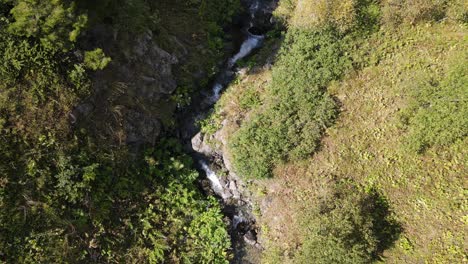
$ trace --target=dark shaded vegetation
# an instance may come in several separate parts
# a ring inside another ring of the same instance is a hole
[[[99,46],[89,50],[80,50],[80,35],[95,24],[110,23],[115,29],[136,34],[141,31],[158,29],[157,2],[138,1],[81,1],[1,0],[0,5],[0,110],[0,262],[13,263],[162,263],[225,263],[229,258],[228,251],[230,243],[217,201],[202,195],[196,184],[198,174],[193,168],[191,158],[184,154],[175,140],[161,140],[154,146],[145,146],[146,152],[132,153],[124,146],[117,146],[88,131],[85,126],[73,126],[71,112],[76,105],[93,92],[90,76],[93,72],[104,69],[111,60]],[[200,16],[212,23],[213,30],[219,30],[229,13],[216,13],[216,17],[207,17],[215,9],[214,1],[181,2],[183,7],[200,9]]]
[[[159,143],[157,149],[147,151],[145,155],[134,161],[132,165],[120,165],[112,162],[123,158],[115,156],[92,156],[81,148],[81,152],[70,150],[66,153],[60,152],[60,147],[55,145],[49,146],[46,153],[35,153],[34,160],[31,156],[19,157],[13,154],[21,152],[16,145],[16,152],[3,148],[1,153],[11,153],[2,162],[1,172],[10,178],[3,178],[0,223],[2,253],[1,258],[6,262],[37,263],[78,262],[157,263],[164,260],[170,262],[189,262],[206,263],[212,260],[224,262],[228,255],[229,240],[217,202],[213,199],[206,200],[194,183],[199,175],[192,167],[191,157],[181,153],[181,148],[175,140],[167,140]],[[27,162],[27,168],[20,170],[22,162]]]

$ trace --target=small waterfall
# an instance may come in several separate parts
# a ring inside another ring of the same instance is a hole
[[[232,228],[235,229],[237,228],[239,224],[245,221],[245,218],[242,216],[242,212],[239,212],[239,215],[234,215],[232,224]]]
[[[260,4],[259,0],[255,0],[250,6],[249,10],[252,18],[256,17],[255,16],[255,13],[259,10]]]
[[[273,10],[268,9],[275,0],[253,0],[243,0],[243,1],[249,12],[245,17],[242,30],[240,29],[243,34],[243,41],[238,52],[226,61],[223,68],[218,74],[214,84],[207,93],[202,92],[200,100],[194,104],[184,119],[187,126],[181,130],[181,134],[186,140],[190,140],[190,146],[195,158],[199,163],[202,175],[205,174],[206,178],[209,182],[209,186],[202,184],[205,190],[209,189],[217,195],[223,205],[223,212],[230,220],[230,231],[232,246],[232,252],[234,257],[231,263],[251,263],[243,261],[246,256],[261,254],[262,247],[257,240],[257,233],[258,229],[253,211],[253,206],[250,200],[248,192],[240,179],[232,171],[219,177],[210,165],[215,163],[226,170],[223,158],[223,153],[214,152],[210,147],[206,147],[203,136],[198,128],[194,124],[206,117],[209,112],[220,98],[223,90],[235,77],[235,66],[238,61],[249,55],[263,44],[264,36],[262,34],[266,32],[266,27],[262,19],[258,17],[266,12],[270,12]]]
[[[239,52],[232,57],[229,61],[228,65],[229,67],[233,67],[236,62],[250,54],[253,50],[261,46],[264,36],[262,35],[257,35],[251,34],[249,31],[248,36],[248,37],[242,44]]]
[[[237,61],[247,56],[255,49],[261,46],[264,35],[255,35],[247,31],[248,37],[242,44],[239,52],[229,59],[226,71],[232,69]],[[210,169],[205,160],[200,160],[200,164],[203,170],[206,174],[212,185],[213,189],[216,193],[224,198],[224,189],[220,182],[218,177],[215,172]],[[213,105],[219,100],[221,96],[221,92],[224,88],[223,84],[217,81],[213,86],[212,90],[212,94],[207,101],[209,105]]]
[[[211,185],[211,189],[222,199],[227,207],[232,207],[231,212],[227,215],[230,215],[232,220],[231,233],[231,240],[233,244],[233,251],[236,259],[231,263],[242,263],[242,255],[245,249],[245,245],[248,244],[256,250],[260,250],[261,246],[257,243],[257,233],[255,229],[255,220],[251,213],[252,209],[248,202],[246,202],[245,198],[241,199],[237,188],[237,183],[228,177],[226,186],[223,186],[219,177],[209,166],[208,160],[199,157],[199,163]],[[228,85],[234,74],[232,70],[235,64],[241,59],[249,55],[255,49],[261,47],[264,36],[255,34],[259,31],[255,27],[251,27],[247,30],[245,30],[246,38],[242,44],[238,53],[229,59],[223,71],[220,73],[216,82],[212,88],[211,94],[206,98],[204,102],[211,107],[220,99],[222,90]],[[251,7],[251,11],[260,8],[257,0]]]
[[[210,106],[215,104],[219,100],[221,96],[221,92],[225,87],[225,85],[229,83],[229,77],[229,73],[234,66],[236,62],[245,57],[249,55],[254,49],[259,48],[262,44],[264,37],[263,35],[257,35],[253,34],[248,30],[246,34],[248,38],[243,42],[240,48],[239,52],[229,59],[226,66],[224,71],[218,77],[218,79],[212,88],[211,95],[204,101]]]
[[[204,160],[200,160],[199,162],[203,171],[205,172],[211,184],[213,191],[217,194],[224,198],[225,195],[224,194],[223,187],[219,179],[219,178],[214,171],[212,171],[208,165]]]
[[[223,85],[219,83],[216,83],[213,87],[213,93],[211,97],[209,98],[210,104],[213,104],[217,102],[220,98],[221,94],[221,90],[223,89]]]

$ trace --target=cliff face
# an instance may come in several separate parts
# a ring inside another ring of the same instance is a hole
[[[179,62],[177,57],[160,48],[155,42],[153,32],[147,31],[136,35],[130,34],[118,34],[109,26],[102,25],[93,29],[89,35],[98,45],[102,45],[106,51],[113,59],[112,63],[104,70],[95,74],[93,80],[94,95],[75,109],[75,116],[85,122],[93,129],[97,130],[108,139],[118,143],[153,143],[162,130],[164,120],[169,118],[174,108],[174,103],[170,100],[170,96],[178,86],[172,70],[173,66]]]
[[[180,7],[180,3],[169,4],[165,3],[159,9],[160,21],[157,29],[134,32],[123,31],[110,24],[101,24],[94,26],[84,36],[81,44],[83,51],[95,46],[102,47],[107,56],[111,57],[112,61],[104,70],[94,73],[92,80],[93,91],[91,96],[75,108],[72,114],[76,123],[81,125],[107,142],[111,142],[116,145],[154,143],[163,132],[171,129],[175,124],[174,114],[177,107],[188,103],[193,95],[200,89],[206,87],[216,70],[217,66],[232,49],[229,25],[223,32],[220,24],[204,21],[196,8]],[[208,28],[209,23],[216,28],[216,36]]]

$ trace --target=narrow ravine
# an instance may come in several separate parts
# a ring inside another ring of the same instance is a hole
[[[204,192],[214,194],[218,197],[222,205],[224,214],[229,220],[229,232],[231,236],[232,244],[233,263],[255,263],[262,251],[262,247],[257,240],[258,227],[253,213],[252,202],[243,182],[227,165],[223,154],[218,150],[212,150],[208,143],[203,141],[203,137],[197,124],[199,120],[204,119],[219,99],[223,91],[236,76],[236,62],[250,55],[255,50],[261,47],[263,42],[266,31],[271,25],[270,18],[275,2],[271,0],[244,0],[242,4],[249,13],[242,16],[241,29],[243,40],[238,51],[224,63],[223,69],[219,72],[211,89],[207,92],[202,93],[182,115],[182,124],[179,135],[186,144],[186,147],[196,162],[202,177],[200,185]]]

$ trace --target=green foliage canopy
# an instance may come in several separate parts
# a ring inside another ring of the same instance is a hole
[[[75,42],[80,33],[86,25],[87,21],[87,15],[76,13],[76,8],[74,2],[66,2],[59,0],[46,1],[38,0],[12,0],[11,2],[15,6],[10,10],[14,20],[9,26],[9,31],[16,35],[28,37],[34,37],[40,39],[42,45],[46,48],[60,49],[64,50],[70,48],[73,42]]]
[[[202,194],[195,183],[198,174],[192,167],[192,161],[173,140],[161,141],[154,150],[130,156],[126,147],[106,147],[83,127],[71,127],[69,114],[77,104],[91,92],[89,71],[102,69],[111,61],[100,48],[85,52],[84,59],[78,56],[76,41],[79,34],[86,26],[86,10],[80,1],[79,7],[72,1],[52,1],[18,0],[19,1],[0,1],[0,122],[0,262],[29,263],[74,263],[78,262],[133,263],[157,263],[164,262],[191,263],[225,263],[228,258],[229,239],[217,201]],[[127,5],[118,11],[124,14]],[[132,5],[134,12],[141,7]]]
[[[315,263],[319,264],[338,263],[372,263],[379,258],[381,253],[395,242],[402,230],[398,222],[394,220],[389,208],[388,203],[380,193],[374,189],[363,191],[359,190],[357,186],[344,181],[335,185],[332,194],[326,197],[321,197],[319,205],[307,208],[308,212],[304,218],[307,235],[303,245],[296,259],[297,263]]]
[[[242,175],[257,177],[271,176],[272,170],[276,163],[302,159],[313,153],[318,147],[325,128],[331,125],[337,114],[335,102],[325,91],[326,85],[331,81],[337,79],[351,66],[350,59],[346,56],[343,44],[344,40],[332,30],[316,31],[290,30],[287,34],[284,44],[273,72],[273,82],[267,91],[271,100],[266,102],[261,111],[245,122],[230,142],[230,148],[236,168]]]

